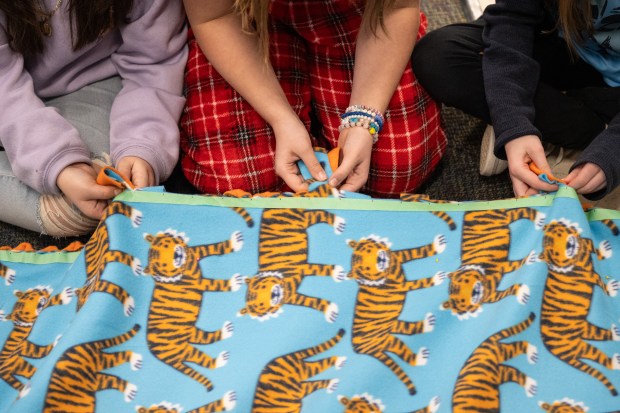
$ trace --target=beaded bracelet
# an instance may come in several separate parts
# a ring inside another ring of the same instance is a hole
[[[342,121],[339,127],[339,132],[346,128],[357,127],[362,127],[368,130],[372,138],[373,145],[378,139],[378,134],[382,128],[384,123],[384,118],[381,113],[369,107],[361,105],[348,106],[345,113],[341,117]]]
[[[373,144],[378,140],[378,136],[379,126],[376,122],[370,120],[369,118],[356,117],[351,117],[344,118],[339,127],[339,132],[346,128],[357,127],[361,127],[367,129],[373,139]]]
[[[383,115],[377,110],[373,108],[363,105],[354,105],[347,107],[345,115],[350,112],[360,112],[373,117],[375,121],[379,124],[381,129],[382,129],[385,120]]]

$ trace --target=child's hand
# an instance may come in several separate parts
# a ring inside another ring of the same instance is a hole
[[[606,177],[602,169],[596,164],[588,162],[589,163],[582,164],[573,169],[564,180],[566,184],[574,188],[579,194],[587,194],[599,191],[606,187]]]
[[[550,185],[540,180],[536,174],[529,169],[529,163],[534,162],[538,168],[547,173],[551,173],[540,139],[534,135],[527,135],[513,140],[507,143],[505,147],[509,168],[510,177],[513,185],[514,192],[517,197],[526,196],[538,193],[540,191],[554,191],[558,189],[556,185]]]
[[[301,159],[311,174],[313,178],[319,181],[325,181],[327,176],[315,155],[308,132],[302,122],[298,119],[294,118],[289,121],[282,122],[273,126],[274,131],[276,138],[275,171],[293,191],[297,192],[306,191],[308,186],[301,174],[297,165],[297,161]]]
[[[341,149],[342,155],[342,159],[340,165],[332,175],[329,182],[331,186],[338,187],[342,190],[354,192],[359,190],[366,182],[368,178],[372,148],[372,138],[368,130],[361,127],[345,128],[340,134],[338,144]]]
[[[141,188],[156,185],[154,172],[150,164],[141,158],[133,156],[128,156],[120,159],[116,168],[119,172],[138,188]]]
[[[97,219],[101,219],[110,199],[119,194],[120,190],[114,187],[98,185],[96,182],[96,173],[93,167],[84,163],[77,163],[65,167],[60,173],[57,178],[57,185],[66,197],[85,215],[91,218]]]

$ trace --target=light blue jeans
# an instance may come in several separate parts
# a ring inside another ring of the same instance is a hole
[[[109,153],[109,135],[110,127],[109,120],[112,103],[122,87],[120,77],[113,77],[86,86],[76,92],[43,101],[48,106],[58,108],[60,114],[72,124],[79,132],[82,139],[90,151],[92,159],[99,158],[105,153]],[[40,217],[40,202],[41,194],[21,182],[13,173],[6,152],[0,150],[0,221],[41,233],[45,233]]]

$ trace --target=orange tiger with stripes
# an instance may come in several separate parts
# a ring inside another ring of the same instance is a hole
[[[500,413],[500,397],[499,386],[505,383],[513,382],[523,387],[527,397],[533,397],[537,390],[537,384],[535,380],[510,365],[503,364],[504,362],[520,355],[526,354],[528,361],[532,364],[537,362],[538,354],[535,346],[525,341],[520,341],[505,343],[501,341],[525,331],[535,320],[535,313],[530,313],[529,317],[518,324],[500,331],[492,335],[477,347],[465,363],[457,378],[452,398],[452,413],[482,412],[489,413]]]
[[[301,412],[303,401],[305,397],[320,389],[326,389],[329,394],[336,389],[339,382],[338,378],[317,380],[309,380],[314,376],[319,374],[332,367],[339,369],[345,364],[346,357],[333,356],[319,360],[305,360],[333,348],[346,333],[341,328],[336,335],[327,341],[313,347],[297,351],[275,358],[264,367],[259,377],[253,402],[252,413],[278,413],[282,412],[293,413]]]
[[[234,409],[236,405],[236,392],[232,391],[228,391],[221,399],[195,409],[190,410],[183,413],[212,413],[230,411]],[[180,405],[167,402],[163,402],[156,405],[153,405],[148,408],[140,406],[136,407],[136,413],[182,413],[183,409]]]
[[[4,278],[6,283],[4,284],[9,285],[13,283],[15,279],[15,271],[1,263],[0,264],[0,278]]]
[[[384,412],[385,407],[380,399],[377,399],[366,393],[359,395],[355,395],[350,398],[343,396],[338,397],[339,402],[345,407],[344,413],[380,413]],[[426,407],[412,412],[410,413],[436,413],[440,406],[440,396],[435,396]]]
[[[372,235],[357,242],[349,239],[348,244],[353,250],[350,275],[359,285],[353,318],[352,337],[353,351],[374,357],[390,369],[406,386],[410,394],[416,394],[415,386],[405,372],[387,353],[393,353],[412,366],[426,364],[429,352],[426,348],[421,348],[418,354],[413,353],[395,334],[413,335],[432,331],[436,317],[431,313],[427,313],[424,320],[415,322],[402,321],[398,319],[403,309],[408,292],[441,284],[445,277],[445,273],[440,272],[431,277],[415,280],[407,280],[402,265],[410,261],[440,254],[445,250],[446,244],[444,235],[437,235],[432,243],[421,247],[401,250],[392,250],[389,240]]]
[[[56,344],[57,339],[53,344],[45,345],[39,345],[29,341],[29,336],[41,312],[47,308],[58,305],[65,305],[71,302],[73,295],[73,291],[70,287],[65,289],[59,295],[51,296],[52,291],[50,287],[38,286],[23,292],[17,290],[13,292],[17,298],[11,313],[5,316],[0,310],[0,320],[13,322],[14,327],[7,338],[0,353],[0,378],[20,393],[20,397],[26,396],[28,390],[24,384],[15,377],[19,376],[29,379],[36,373],[36,368],[24,358],[41,359],[49,354]]]
[[[320,298],[306,296],[297,292],[305,276],[330,276],[337,282],[344,280],[347,274],[340,265],[316,264],[308,263],[308,228],[314,225],[324,223],[332,226],[337,235],[345,230],[345,219],[323,210],[301,209],[265,209],[262,215],[259,232],[258,273],[253,277],[247,278],[246,306],[240,310],[239,315],[246,315],[262,320],[277,316],[283,312],[283,305],[290,304],[305,307],[321,311],[328,322],[334,322],[338,314],[337,304]],[[324,197],[332,191],[330,185],[322,185],[305,195],[309,197]]]
[[[142,366],[142,355],[128,350],[112,353],[104,352],[110,348],[123,344],[135,336],[141,327],[136,324],[131,330],[116,337],[94,341],[76,345],[67,349],[57,361],[50,378],[44,404],[43,413],[96,413],[96,393],[105,390],[116,390],[123,393],[126,402],[130,402],[135,398],[137,391],[137,386],[123,379],[102,371],[130,362],[131,370],[139,370]]]
[[[620,341],[620,328],[613,324],[609,330],[593,325],[588,320],[594,290],[597,286],[609,296],[615,296],[620,286],[619,282],[612,279],[607,285],[595,270],[591,254],[596,254],[599,260],[608,258],[612,255],[611,244],[604,240],[597,249],[591,240],[580,235],[581,230],[577,224],[564,219],[551,221],[544,229],[542,259],[548,264],[548,274],[543,294],[541,313],[541,331],[542,341],[551,354],[573,367],[589,375],[603,383],[614,396],[618,394],[617,390],[605,375],[584,360],[595,362],[609,369],[620,370],[620,354],[617,353],[610,357],[587,341]]]
[[[149,350],[156,358],[203,385],[209,391],[213,389],[211,381],[203,375],[186,364],[195,363],[205,368],[214,369],[225,365],[229,355],[227,351],[223,351],[214,359],[193,346],[209,344],[231,337],[233,331],[233,324],[227,320],[221,329],[213,332],[201,330],[196,325],[200,313],[204,292],[237,291],[243,283],[243,278],[239,275],[235,275],[229,280],[220,280],[203,278],[199,262],[206,257],[228,254],[241,249],[243,244],[243,235],[239,232],[233,233],[230,240],[207,245],[189,246],[186,235],[169,229],[156,235],[145,234],[145,238],[150,244],[148,255],[148,264],[143,273],[153,276],[155,283],[148,316],[147,333],[147,342]]]
[[[587,413],[590,409],[581,402],[577,402],[573,400],[568,398],[563,399],[558,401],[554,401],[552,404],[542,401],[538,403],[541,409],[548,413]]]
[[[123,305],[125,315],[130,317],[135,307],[134,299],[121,287],[111,282],[102,279],[102,275],[107,265],[113,262],[121,263],[130,267],[135,275],[140,275],[142,271],[140,260],[122,251],[111,250],[108,230],[106,220],[114,214],[120,214],[130,219],[134,227],[140,226],[142,219],[142,212],[126,204],[116,201],[109,205],[99,226],[84,247],[84,253],[87,278],[85,284],[76,290],[78,312],[93,292],[101,292],[110,294],[118,299]]]
[[[544,223],[544,214],[531,208],[524,207],[512,209],[500,210],[468,211],[464,215],[462,234],[461,259],[461,266],[456,270],[450,273],[449,299],[442,304],[441,309],[449,310],[460,319],[466,319],[477,316],[483,309],[483,305],[489,303],[496,303],[509,296],[514,295],[519,303],[526,304],[529,298],[530,290],[526,284],[516,284],[503,291],[498,291],[499,284],[505,274],[518,270],[524,265],[538,262],[537,254],[533,251],[525,258],[516,260],[509,260],[510,245],[511,243],[510,224],[522,219],[533,221],[536,229],[541,229]]]

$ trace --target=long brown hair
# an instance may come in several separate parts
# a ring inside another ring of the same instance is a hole
[[[592,34],[593,30],[592,18],[593,18],[590,0],[546,0],[549,5],[556,8],[558,17],[556,25],[556,29],[562,29],[565,39],[571,53],[575,53],[576,47],[579,43],[583,42],[588,35]]]
[[[72,22],[71,27],[73,49],[77,50],[94,41],[107,31],[126,23],[133,4],[133,0],[64,0],[69,3],[68,7]],[[0,0],[0,10],[6,15],[6,28],[10,47],[15,51],[25,55],[34,55],[40,53],[44,50],[44,36],[40,28],[40,22],[47,11],[41,8],[40,0]]]
[[[267,60],[268,56],[268,16],[269,0],[235,0],[234,7],[237,13],[241,14],[243,30],[248,33],[256,34],[259,39],[260,50]],[[366,0],[366,8],[370,12],[366,12],[363,24],[370,28],[374,34],[380,26],[384,30],[384,10],[392,6],[396,0]]]

